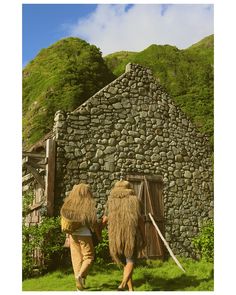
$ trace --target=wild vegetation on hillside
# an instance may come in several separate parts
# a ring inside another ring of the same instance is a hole
[[[57,110],[73,110],[95,93],[114,79],[124,72],[126,63],[133,62],[151,68],[155,76],[159,79],[162,86],[166,89],[173,99],[201,130],[209,135],[213,139],[214,67],[214,37],[212,35],[184,50],[180,50],[174,46],[166,45],[152,45],[140,52],[130,52],[124,51],[111,54],[103,59],[98,48],[78,38],[67,38],[59,41],[46,49],[42,49],[35,59],[30,62],[23,70],[23,147],[27,148],[38,140],[52,128],[54,115]]]
[[[67,38],[59,41],[46,49],[42,49],[34,60],[33,60],[23,69],[23,146],[26,147],[35,142],[52,129],[53,124],[53,116],[58,109],[72,111],[95,93],[114,79],[114,76],[105,64],[100,51],[97,47],[77,38]]]
[[[205,38],[199,42],[184,50],[180,50],[176,47],[168,45],[152,45],[140,52],[119,52],[106,56],[105,60],[108,66],[117,77],[125,71],[125,65],[129,62],[137,63],[147,67],[151,68],[155,76],[159,79],[162,86],[166,89],[173,99],[181,108],[194,122],[203,132],[206,132],[213,140],[213,126],[214,80],[214,36],[212,35]]]

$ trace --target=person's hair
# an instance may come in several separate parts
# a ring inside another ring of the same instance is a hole
[[[130,182],[129,182],[125,180],[119,180],[121,181],[117,181],[114,185],[114,188],[131,189],[131,185]]]
[[[74,186],[72,190],[66,198],[64,199],[64,203],[62,207],[60,212],[62,216],[69,220],[73,222],[78,222],[82,224],[83,225],[91,225],[91,226],[95,224],[97,220],[96,211],[96,202],[94,199],[91,191],[89,185],[82,183],[79,184]]]
[[[109,245],[110,253],[113,259],[119,264],[121,263],[120,256],[123,255],[126,257],[132,257],[134,251],[135,243],[135,239],[137,232],[138,225],[138,221],[140,214],[140,204],[138,198],[135,194],[128,181],[121,180],[117,182],[114,186],[110,193],[108,200],[108,223]]]

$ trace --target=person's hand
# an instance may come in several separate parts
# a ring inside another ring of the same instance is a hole
[[[108,217],[104,215],[102,218],[102,224],[105,225],[106,225],[108,221]]]
[[[70,240],[69,235],[67,235],[64,243],[63,247],[68,248],[70,247]]]

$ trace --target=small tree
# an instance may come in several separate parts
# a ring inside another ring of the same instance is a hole
[[[41,274],[47,271],[52,268],[55,268],[62,259],[64,251],[63,245],[65,236],[61,231],[60,224],[60,217],[43,217],[41,223],[31,226],[25,226],[23,223],[23,228],[22,232],[23,236],[22,246],[23,256],[23,277],[24,279],[32,276],[34,269],[37,269],[39,274]],[[33,254],[36,250],[41,253],[42,261],[36,261]]]

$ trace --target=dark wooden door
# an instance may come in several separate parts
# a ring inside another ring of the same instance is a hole
[[[140,200],[141,204],[141,212],[143,217],[145,221],[145,232],[147,241],[147,245],[145,251],[145,256],[148,258],[155,258],[164,259],[164,245],[150,219],[147,213],[151,213],[158,226],[164,236],[164,208],[162,196],[162,189],[163,185],[162,178],[158,176],[150,176],[132,175],[128,175],[127,180],[131,183],[133,187],[135,192]]]

